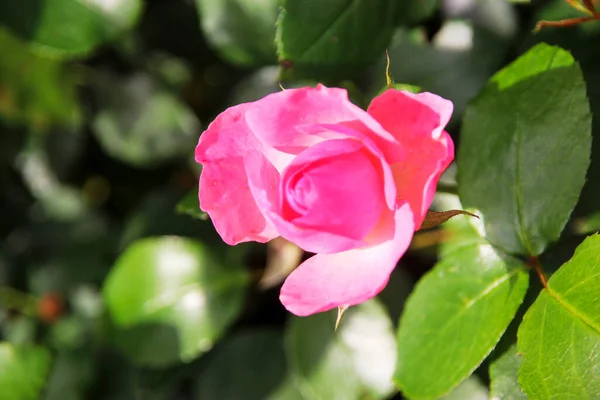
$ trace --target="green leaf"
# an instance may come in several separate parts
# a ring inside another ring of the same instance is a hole
[[[177,237],[158,237],[140,240],[129,246],[119,258],[107,279],[103,292],[111,319],[116,328],[115,341],[132,360],[141,364],[166,365],[179,361],[188,362],[209,349],[240,312],[248,279],[246,272],[238,265],[224,265],[218,262],[205,245],[194,240]]]
[[[458,180],[460,197],[465,206],[479,209],[485,222],[487,238],[494,244],[511,253],[538,255],[553,241],[558,238],[577,202],[590,161],[591,133],[591,117],[584,81],[578,65],[567,51],[541,43],[495,75],[478,96],[468,107],[464,117],[458,159]]]
[[[51,154],[47,145],[48,135],[32,133],[28,137],[28,144],[21,153],[18,161],[18,165],[24,181],[31,193],[39,202],[48,217],[58,221],[72,221],[82,218],[90,211],[82,191],[75,187],[61,182],[55,169],[51,162]],[[68,158],[66,145],[62,149],[63,160]],[[76,134],[69,131],[70,135]],[[55,134],[53,136],[63,136]]]
[[[200,399],[211,399],[234,400],[238,399],[259,400],[281,398],[279,394],[287,383],[287,368],[283,345],[283,336],[279,332],[264,330],[243,332],[222,344],[208,360],[196,385],[195,398]],[[256,368],[259,359],[260,368]]]
[[[473,225],[479,221],[463,216],[447,222],[449,242],[441,251],[441,260],[419,282],[407,302],[399,324],[397,339],[398,345],[398,365],[394,379],[405,395],[412,399],[436,399],[447,393],[472,373],[492,350],[513,318],[526,293],[528,285],[528,274],[521,262],[499,251],[479,236]]]
[[[0,116],[11,122],[25,123],[37,131],[42,131],[54,124],[76,125],[80,119],[80,112],[76,97],[76,89],[75,85],[79,78],[79,71],[72,66],[64,65],[56,61],[40,57],[30,52],[25,45],[10,34],[0,24],[0,47],[4,55],[0,58]],[[10,2],[2,2],[0,9]]]
[[[447,395],[442,397],[440,400],[490,400],[489,392],[487,388],[479,379],[474,376],[471,376],[462,382]]]
[[[219,53],[225,59],[238,65],[251,66],[274,63],[276,59],[276,50],[274,41],[276,29],[275,25],[279,9],[280,0],[195,0],[199,11],[202,29],[208,41]]]
[[[94,373],[94,361],[93,355],[85,351],[62,351],[57,354],[53,364],[51,373],[44,391],[44,400],[75,400],[85,398],[89,386],[93,383]]]
[[[276,43],[280,63],[286,70],[285,77],[304,78],[323,78],[339,80],[346,77],[355,75],[382,55],[391,38],[394,27],[397,4],[395,0],[330,0],[325,2],[320,0],[284,0],[284,4],[279,18]]]
[[[579,218],[574,221],[574,232],[579,235],[584,235],[599,231],[600,229],[600,211],[593,213],[584,217]]]
[[[526,394],[532,398],[564,400],[595,399],[600,396],[600,360],[597,355],[600,344],[600,304],[598,300],[598,287],[600,287],[600,263],[598,256],[600,249],[600,236],[596,234],[587,238],[576,250],[574,256],[551,277],[548,284],[525,315],[518,332],[518,350],[522,355],[522,362],[519,372],[519,381]]]
[[[116,84],[109,81],[102,83],[109,91],[104,108],[98,113],[93,121],[93,127],[96,135],[104,150],[110,155],[120,160],[139,167],[150,167],[192,153],[199,129],[199,122],[191,110],[171,93],[159,87],[148,75],[137,74],[127,79],[111,78],[119,82]]]
[[[399,1],[398,18],[396,23],[399,25],[409,25],[417,23],[432,16],[440,4],[440,0],[421,0],[417,1]]]
[[[4,342],[0,342],[0,397],[4,400],[34,400],[38,399],[45,383],[47,375],[51,365],[51,357],[50,353],[46,348],[37,346],[17,346]]]
[[[600,25],[596,22],[591,22],[572,27],[557,29],[550,28],[541,30],[538,34],[532,35],[524,44],[524,49],[532,46],[537,42],[544,42],[564,48],[569,50],[581,67],[587,87],[587,93],[589,97],[592,114],[600,116],[600,71],[597,67],[600,61],[600,47],[595,45],[600,41]],[[591,163],[586,176],[586,181],[574,213],[578,217],[588,218],[590,214],[599,211],[598,200],[600,193],[600,139],[600,118],[592,118],[592,125],[592,150]],[[545,4],[532,18],[534,22],[542,20],[556,21],[562,19],[582,16],[582,13],[571,6],[565,0],[554,0],[543,3]],[[585,232],[576,232],[581,235]]]
[[[286,332],[286,353],[291,370],[300,391],[305,399],[312,400],[340,398],[341,399],[384,398],[392,392],[391,380],[396,360],[396,344],[394,340],[391,321],[379,301],[373,300],[351,308],[346,311],[338,329],[334,332],[337,310],[302,318],[292,317]]]
[[[516,345],[513,345],[507,350],[497,359],[490,365],[489,373],[491,382],[491,398],[499,400],[527,400],[527,397],[522,390],[518,381],[518,370],[521,364],[521,357],[517,352]]]
[[[211,236],[215,236],[219,243],[223,243],[221,238],[212,230],[199,230],[196,224],[190,223],[189,217],[180,214],[174,211],[177,207],[181,195],[178,191],[161,189],[157,189],[149,193],[131,213],[124,226],[119,244],[122,249],[132,242],[143,237],[162,236],[170,235],[190,237],[197,236],[204,242],[215,242]]]
[[[204,220],[208,219],[208,214],[200,209],[199,202],[198,191],[197,189],[193,189],[181,199],[181,201],[177,204],[176,209],[177,213],[182,214],[186,214],[196,218]]]
[[[42,54],[60,57],[82,55],[88,53],[101,43],[112,39],[121,32],[132,27],[136,22],[141,10],[142,4],[140,0],[118,0],[114,1],[90,0],[25,0],[17,2],[4,1],[0,3],[0,25],[5,25],[21,38],[31,43],[34,50]]]
[[[397,29],[389,48],[391,77],[394,81],[418,86],[423,91],[429,91],[449,99],[454,103],[454,118],[458,119],[463,113],[468,100],[474,97],[489,78],[502,66],[509,48],[511,34],[501,34],[467,20],[447,20],[432,40],[428,40],[423,29]],[[385,83],[385,73],[386,59],[382,53],[381,58],[371,73],[372,79],[371,93],[375,94]],[[509,20],[514,17],[509,13],[502,18]]]

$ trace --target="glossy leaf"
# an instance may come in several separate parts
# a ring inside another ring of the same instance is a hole
[[[351,308],[345,312],[338,329],[334,332],[337,310],[302,318],[293,316],[286,331],[286,350],[288,362],[298,387],[304,398],[308,400],[331,399],[336,398],[352,400],[366,397],[373,398],[384,398],[392,392],[391,380],[396,360],[396,344],[393,337],[392,324],[384,309],[377,300],[373,300]]]
[[[458,155],[458,180],[461,199],[465,206],[476,208],[481,212],[486,226],[486,236],[492,243],[512,253],[538,255],[553,241],[558,238],[577,202],[590,160],[591,132],[591,116],[584,81],[578,65],[567,51],[544,44],[540,44],[495,75],[466,111],[461,134],[461,144]],[[566,166],[563,160],[570,160]]]
[[[283,338],[281,334],[275,331],[260,330],[244,332],[227,341],[210,356],[197,382],[195,396],[197,400],[206,399],[233,400],[242,399],[253,400],[282,399],[281,395],[287,383],[287,368],[283,345]],[[257,360],[260,360],[260,368],[256,368]]]
[[[108,85],[112,90],[106,94],[103,109],[98,113],[93,121],[93,127],[96,135],[104,150],[110,155],[120,160],[139,167],[150,167],[192,153],[199,129],[199,121],[189,108],[170,92],[162,88],[148,76],[140,73],[122,81],[116,86]]]
[[[211,45],[218,51],[221,56],[232,63],[248,66],[274,63],[276,59],[276,50],[274,40],[276,27],[275,26],[281,0],[195,0],[198,8],[202,28],[206,37]]]
[[[391,38],[397,12],[397,2],[393,0],[330,0],[326,2],[319,0],[285,0],[277,28],[277,48],[279,60],[286,73],[285,77],[304,78],[302,77],[338,79],[354,75],[383,54]]]
[[[598,288],[600,284],[600,263],[598,256],[600,249],[600,236],[596,234],[587,238],[577,249],[572,259],[567,262],[549,279],[547,288],[542,291],[538,298],[525,315],[518,333],[518,350],[522,355],[522,362],[519,372],[519,381],[528,397],[560,400],[593,399],[600,397],[600,305],[598,298]]]
[[[490,365],[489,373],[491,382],[491,398],[499,400],[526,400],[527,397],[520,387],[518,380],[518,370],[521,364],[521,357],[517,352],[516,345],[512,345],[503,354]]]
[[[104,295],[109,313],[116,330],[117,343],[125,353],[137,363],[155,365],[164,365],[179,361],[188,362],[211,348],[240,311],[248,279],[244,270],[236,265],[224,265],[217,260],[206,246],[194,240],[177,237],[156,237],[137,241],[128,247],[117,261],[105,284]]]
[[[0,24],[8,27],[16,34],[33,45],[34,49],[40,53],[58,56],[68,56],[81,55],[89,52],[101,43],[112,39],[118,34],[134,25],[140,13],[142,5],[141,0],[118,0],[114,1],[92,0],[26,0],[19,2],[4,1],[0,3]]]
[[[479,236],[471,224],[479,220],[458,217],[448,222],[450,240],[442,252],[441,259],[428,274],[421,279],[408,299],[400,322],[397,336],[398,348],[398,364],[394,379],[404,394],[412,399],[436,399],[447,393],[472,373],[495,346],[513,318],[525,295],[528,285],[528,274],[521,262],[499,251]]]
[[[45,348],[37,346],[27,345],[22,345],[18,346],[5,342],[0,342],[0,398],[4,400],[34,400],[38,399],[43,388],[51,365],[51,356],[49,351]]]

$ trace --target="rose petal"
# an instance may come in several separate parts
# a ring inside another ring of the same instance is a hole
[[[409,92],[390,89],[374,99],[368,109],[368,113],[372,115],[377,121],[401,143],[406,152],[405,160],[391,165],[396,182],[397,198],[401,200],[407,200],[413,209],[415,229],[420,227],[434,196],[438,179],[454,158],[454,149],[452,139],[443,129],[451,117],[453,106],[451,102],[431,93],[414,94]]]
[[[377,295],[385,286],[400,257],[404,254],[410,243],[414,231],[412,210],[407,202],[397,209],[395,214],[388,222],[394,233],[379,244],[371,247],[351,250],[335,254],[318,254],[306,261],[290,274],[281,289],[280,300],[287,310],[299,316],[304,316],[332,309],[339,306],[349,306],[361,303]]]
[[[281,217],[279,189],[281,178],[277,170],[261,152],[253,152],[244,160],[249,180],[249,185],[255,200],[266,216],[277,229],[280,235],[307,251],[318,253],[332,253],[363,246],[365,242],[341,234],[303,227],[298,227]]]
[[[373,154],[377,156],[378,160],[384,180],[385,197],[389,208],[396,209],[396,190],[394,178],[389,164],[380,148],[367,136],[362,133],[355,130],[357,124],[349,123],[343,123],[341,124],[321,124],[302,126],[303,129],[316,135],[325,135],[325,133],[332,138],[343,138],[347,137],[358,138]],[[400,160],[404,158],[404,153],[403,149],[399,149],[402,153],[402,158]]]
[[[265,242],[279,235],[273,227],[264,217],[254,200],[248,184],[244,163],[244,157],[250,151],[255,151],[262,148],[262,144],[252,135],[245,123],[243,115],[250,105],[243,104],[228,109],[218,116],[215,120],[201,136],[195,151],[196,162],[201,163],[203,167],[200,179],[199,197],[200,208],[209,214],[217,231],[225,242],[231,245],[249,241]]]
[[[269,95],[253,104],[245,116],[248,126],[267,147],[271,147],[283,152],[291,154],[297,154],[308,147],[325,140],[327,138],[307,132],[302,128],[314,124],[326,124],[351,123],[361,127],[360,131],[367,133],[384,153],[389,162],[394,162],[403,157],[403,151],[394,137],[383,129],[379,123],[366,112],[350,102],[345,89],[329,88],[319,84],[316,88],[289,89]],[[270,160],[280,171],[280,167]]]
[[[378,222],[385,206],[383,178],[379,159],[360,142],[354,139],[335,139],[319,143],[300,153],[284,171],[281,188],[282,202],[282,217],[298,227],[306,227],[346,236],[361,241],[371,232]],[[302,247],[313,246],[295,240],[296,244]]]

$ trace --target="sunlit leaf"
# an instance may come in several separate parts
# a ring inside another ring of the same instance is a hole
[[[188,362],[210,349],[241,310],[248,278],[244,270],[238,265],[225,265],[216,258],[206,246],[194,240],[175,237],[159,237],[140,240],[130,245],[118,259],[105,284],[104,295],[109,313],[116,330],[116,342],[127,355],[138,364],[165,365],[179,361]]]
[[[461,134],[461,144],[458,155],[458,178],[460,198],[465,206],[476,208],[480,211],[486,226],[486,237],[494,244],[512,253],[538,255],[552,242],[558,238],[578,200],[589,164],[591,140],[591,115],[583,77],[578,65],[567,51],[544,44],[540,44],[495,75],[466,111]],[[566,166],[563,160],[570,160]]]
[[[228,61],[242,65],[252,65],[271,64],[276,61],[276,51],[274,42],[275,32],[275,24],[281,0],[195,0],[198,7],[202,29],[211,45]]]
[[[392,392],[391,380],[396,360],[396,344],[393,337],[392,324],[384,309],[378,301],[374,300],[348,309],[340,323],[339,328],[334,332],[337,310],[308,317],[293,317],[286,331],[286,352],[292,373],[295,377],[299,389],[306,399],[311,400],[339,398],[348,399],[360,399],[363,395],[373,399],[384,398]]]
[[[16,34],[31,44],[33,49],[41,54],[47,54],[58,57],[71,56],[86,54],[102,43],[112,39],[121,32],[132,27],[136,22],[141,10],[142,4],[140,0],[26,0],[18,3],[9,1],[0,2],[0,24],[8,27]]]
[[[494,347],[513,318],[525,295],[528,285],[528,273],[522,262],[499,251],[481,237],[471,224],[479,221],[475,219],[457,219],[448,222],[446,226],[450,231],[448,242],[444,243],[440,261],[417,284],[415,289],[408,299],[400,322],[397,336],[398,346],[398,364],[394,379],[404,394],[410,398],[427,399],[436,399],[446,394],[474,371]]]
[[[51,363],[51,356],[49,351],[44,347],[28,345],[21,345],[19,346],[4,342],[0,342],[0,397],[4,400],[37,400],[45,384],[48,373]]]
[[[517,351],[522,354],[522,361],[519,371],[519,381],[524,391],[533,399],[539,398],[569,400],[598,398],[600,394],[600,306],[598,300],[598,288],[600,284],[600,263],[598,256],[600,249],[600,236],[596,234],[587,238],[576,250],[573,258],[566,263],[549,279],[547,288],[542,291],[538,298],[525,315],[518,332]]]

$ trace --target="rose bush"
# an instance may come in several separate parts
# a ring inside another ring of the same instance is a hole
[[[433,198],[439,176],[453,159],[454,149],[452,140],[444,130],[454,108],[451,102],[431,93],[414,94],[389,88],[373,100],[366,112],[349,102],[346,90],[319,85],[315,88],[290,89],[269,95],[257,101],[234,106],[222,112],[201,136],[195,152],[196,161],[203,165],[199,189],[200,207],[208,213],[224,241],[232,245],[249,241],[265,242],[280,236],[315,254],[291,273],[282,287],[280,298],[284,306],[292,313],[303,316],[341,306],[355,305],[373,297],[383,289],[398,261],[408,247],[414,232],[420,227]]]

